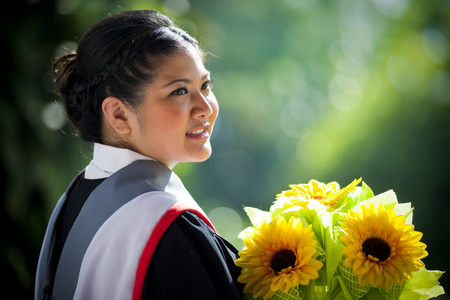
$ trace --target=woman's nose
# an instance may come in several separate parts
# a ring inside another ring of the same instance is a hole
[[[195,118],[204,118],[208,117],[213,114],[214,110],[217,110],[217,106],[215,98],[212,92],[210,90],[207,95],[204,94],[200,91],[196,93],[194,101],[194,105],[192,109],[192,117]]]

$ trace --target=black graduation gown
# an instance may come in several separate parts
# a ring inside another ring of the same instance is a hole
[[[167,229],[159,242],[152,257],[146,276],[141,299],[242,299],[243,285],[237,282],[240,271],[234,262],[238,256],[236,248],[216,233],[199,217],[194,213],[188,211],[180,214]],[[72,225],[89,195],[103,180],[89,180],[82,178],[75,186],[69,196],[66,205],[63,209],[58,224],[57,241],[59,253],[63,246],[68,233]]]

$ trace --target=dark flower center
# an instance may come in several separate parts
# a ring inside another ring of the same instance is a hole
[[[363,250],[365,256],[368,257],[368,255],[372,255],[373,257],[378,258],[380,262],[383,262],[390,257],[390,248],[388,244],[384,241],[382,239],[374,238],[370,238],[366,240],[365,240],[362,246],[362,250]]]
[[[279,272],[284,269],[289,267],[290,266],[294,267],[295,265],[296,257],[295,253],[290,250],[285,249],[278,251],[273,257],[271,263],[271,267],[275,272]]]

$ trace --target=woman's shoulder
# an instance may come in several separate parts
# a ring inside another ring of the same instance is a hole
[[[96,295],[97,291],[107,291],[111,285],[116,285],[115,291],[126,291],[133,286],[136,273],[141,257],[150,237],[161,218],[177,201],[176,197],[166,192],[154,191],[141,194],[122,206],[109,217],[100,227],[91,241],[82,261],[77,288],[81,298],[88,295]],[[91,287],[95,287],[94,291]]]
[[[172,299],[180,299],[185,298],[194,299],[242,299],[242,287],[237,281],[240,271],[234,262],[237,258],[237,250],[228,242],[210,228],[201,217],[189,210],[179,215],[167,229],[159,242],[147,272],[144,286],[142,299],[165,297]],[[164,285],[157,284],[164,281]]]

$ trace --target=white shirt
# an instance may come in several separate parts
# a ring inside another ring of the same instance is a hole
[[[133,151],[127,149],[115,147],[97,143],[94,143],[93,159],[87,167],[84,175],[86,179],[99,179],[108,177],[117,171],[137,160],[153,160],[153,159]]]

